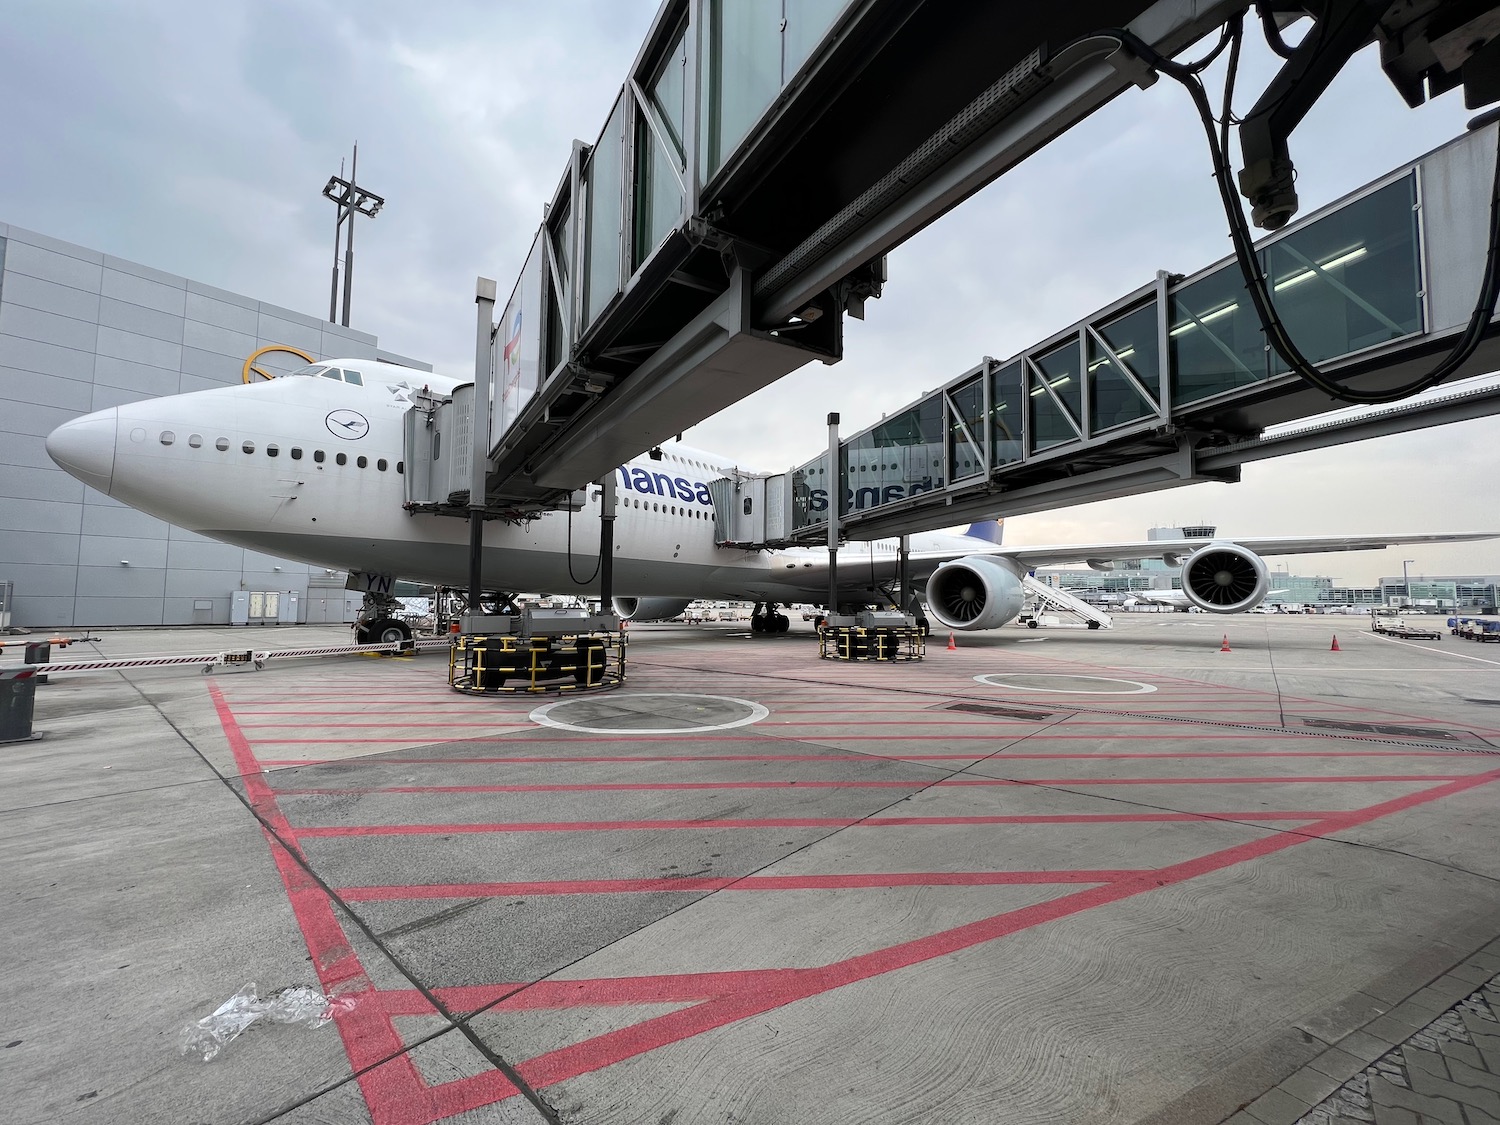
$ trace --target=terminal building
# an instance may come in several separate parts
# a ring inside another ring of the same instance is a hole
[[[229,623],[235,592],[277,593],[282,620],[345,621],[344,575],[212,541],[168,525],[87,487],[53,464],[44,449],[44,437],[56,426],[79,415],[142,399],[240,383],[248,356],[264,346],[287,345],[317,358],[340,356],[389,361],[429,370],[429,365],[382,351],[375,336],[0,222],[0,592],[9,584],[11,624],[37,628]],[[264,359],[266,369],[289,370],[303,362],[288,353]]]

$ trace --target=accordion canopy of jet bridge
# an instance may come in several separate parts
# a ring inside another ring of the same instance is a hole
[[[1245,7],[1243,0],[1075,0],[1065,4],[959,4],[902,0],[665,0],[596,140],[576,143],[494,333],[487,504],[497,513],[553,506],[569,493],[810,361],[836,362],[842,355],[842,321],[880,293],[886,253],[1132,84],[1153,80],[1144,64],[1097,31],[1124,26],[1162,53],[1178,52]]]
[[[841,530],[847,539],[872,539],[1207,481],[1237,481],[1244,462],[1500,412],[1497,389],[1422,396],[1411,403],[1309,426],[1282,428],[1338,406],[1289,371],[1267,341],[1233,259],[1184,279],[1167,275],[1004,361],[989,359],[883,421],[840,442],[837,486],[831,489],[827,452],[786,475],[715,482],[719,541],[754,546],[826,541],[830,494],[838,498]],[[1433,366],[1467,325],[1480,292],[1498,128],[1492,123],[1402,167],[1258,244],[1257,256],[1282,321],[1307,358],[1354,390],[1380,391],[1403,386]],[[1455,378],[1500,369],[1500,346],[1492,317],[1489,334]]]

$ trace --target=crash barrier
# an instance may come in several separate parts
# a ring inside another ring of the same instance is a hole
[[[890,662],[906,662],[922,660],[925,655],[925,638],[922,631],[914,625],[877,625],[873,626],[825,624],[818,630],[820,658],[845,661]]]
[[[121,670],[132,668],[167,666],[202,666],[206,673],[227,669],[262,669],[268,661],[322,656],[399,654],[415,651],[431,651],[449,646],[447,637],[435,637],[396,642],[281,650],[237,650],[206,654],[171,655],[49,663],[38,666],[28,666],[33,673],[43,672],[51,674]]]
[[[23,667],[0,670],[0,744],[30,741],[42,737],[32,732],[32,725],[37,674],[35,667]]]
[[[583,691],[617,687],[625,681],[627,636],[625,632],[597,631],[567,635],[479,634],[458,636],[450,645],[449,684],[455,691],[483,695]]]

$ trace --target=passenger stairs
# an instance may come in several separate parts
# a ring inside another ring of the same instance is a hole
[[[1023,585],[1030,595],[1049,607],[1074,614],[1084,619],[1090,628],[1112,628],[1112,617],[1074,595],[1050,586],[1027,574],[1023,579]]]

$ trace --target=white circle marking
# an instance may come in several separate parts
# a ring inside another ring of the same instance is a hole
[[[974,680],[979,683],[1019,691],[1036,691],[1061,694],[1092,694],[1102,695],[1154,693],[1158,690],[1155,686],[1131,680],[1070,674],[1055,674],[1023,673],[1032,678],[1050,678],[1084,680],[1091,680],[1102,683],[1129,684],[1136,685],[1130,690],[1092,690],[1051,688],[1034,685],[1019,685],[1002,682],[1004,674],[975,675]]]
[[[581,701],[575,698],[556,701],[534,709],[529,716],[532,721],[551,728],[583,733],[604,734],[694,734],[734,728],[757,723],[768,716],[769,710],[761,704],[739,698],[705,695],[698,693],[641,693],[628,696],[613,696],[614,699],[647,699],[651,698],[706,699],[736,704],[749,709],[749,714],[733,721],[712,725],[685,727],[653,728],[644,727],[608,728],[575,725],[551,717],[551,711],[558,706]]]

